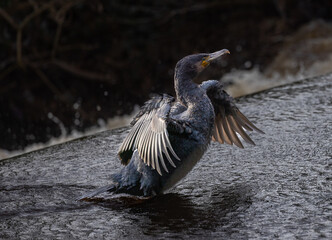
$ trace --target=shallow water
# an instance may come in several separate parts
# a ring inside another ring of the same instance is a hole
[[[281,87],[243,98],[238,101],[239,108],[259,127],[265,131],[266,135],[250,134],[258,146],[253,147],[246,145],[244,150],[231,146],[213,143],[206,154],[189,175],[167,194],[148,200],[137,200],[123,197],[98,199],[94,202],[76,202],[75,198],[98,187],[108,183],[109,176],[122,166],[116,158],[116,152],[128,129],[124,128],[105,132],[48,148],[18,157],[0,161],[0,239],[16,239],[20,238],[41,239],[75,239],[97,238],[118,239],[125,238],[134,239],[174,238],[275,239],[332,239],[332,147],[332,74],[294,84]]]

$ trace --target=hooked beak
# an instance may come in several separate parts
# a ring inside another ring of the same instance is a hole
[[[208,57],[207,61],[210,62],[226,54],[230,54],[230,51],[227,49],[223,49],[219,51],[217,51],[208,55]]]

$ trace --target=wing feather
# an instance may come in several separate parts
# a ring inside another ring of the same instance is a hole
[[[233,99],[223,90],[223,86],[216,80],[210,80],[202,83],[201,88],[205,89],[207,94],[210,99],[215,111],[215,115],[214,128],[212,134],[212,140],[216,141],[222,144],[225,143],[232,145],[233,143],[240,148],[244,148],[239,138],[238,135],[245,141],[250,144],[255,145],[255,144],[245,131],[252,131],[254,130],[260,133],[265,133],[259,129],[237,108]]]
[[[234,117],[241,127],[242,127],[246,130],[249,131],[253,131],[253,129],[248,126],[242,119],[238,114],[235,114],[233,115]]]
[[[240,148],[244,148],[241,142],[238,138],[236,134],[229,123],[228,118],[225,118],[225,120],[227,125],[228,133],[231,135],[229,135],[231,140],[234,144]]]
[[[168,174],[168,170],[164,161],[163,156],[162,147],[161,143],[162,139],[161,140],[162,136],[162,133],[161,136],[157,138],[158,146],[158,155],[160,162],[161,162],[164,169]]]
[[[162,147],[164,154],[165,152],[166,157],[171,165],[174,167],[176,167],[176,166],[172,160],[167,150],[166,137],[168,136],[165,136],[164,132],[162,135],[163,149]]]
[[[255,145],[255,144],[245,132],[241,126],[237,123],[233,116],[234,115],[229,115],[228,118],[231,125],[234,130],[235,128],[235,131],[239,133],[242,138],[248,143],[251,143],[249,144]]]
[[[238,113],[237,113],[240,117],[246,124],[248,126],[252,128],[258,132],[263,133],[264,133],[263,131],[259,129],[251,122],[247,119],[245,115],[238,110]]]
[[[220,117],[220,123],[216,123],[217,125],[217,129],[219,130],[219,134],[220,133],[223,140],[225,142],[230,145],[232,145],[232,142],[229,137],[230,133],[229,135],[227,125],[225,118],[226,117]]]
[[[165,95],[153,99],[147,102],[143,107],[141,112],[133,119],[133,127],[124,140],[119,149],[119,155],[123,164],[127,164],[130,160],[129,156],[121,154],[124,152],[138,150],[138,153],[144,163],[156,170],[162,176],[161,166],[167,173],[169,171],[164,160],[163,153],[171,166],[176,167],[172,159],[180,160],[173,148],[169,139],[166,121],[171,106],[171,102],[175,99]],[[121,157],[125,156],[125,158]]]
[[[146,149],[145,150],[145,156],[143,156],[143,159],[146,159],[146,162],[148,166],[151,166],[152,164],[152,162],[150,158],[151,154],[151,140],[153,133],[152,131],[147,131],[147,141],[145,145]],[[151,167],[154,167],[154,163],[153,166]]]

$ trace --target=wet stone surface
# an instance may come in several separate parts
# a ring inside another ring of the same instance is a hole
[[[77,239],[106,238],[110,239],[133,238],[149,239],[178,237],[195,239],[208,238],[241,239],[315,239],[332,239],[332,147],[332,74],[273,89],[254,95],[239,99],[238,106],[256,125],[265,131],[266,135],[250,134],[258,146],[253,147],[246,145],[244,150],[231,146],[212,143],[209,150],[189,175],[167,194],[145,201],[123,198],[115,198],[101,199],[95,202],[76,202],[75,198],[100,186],[107,184],[110,175],[122,166],[116,156],[116,152],[128,129],[124,128],[106,132],[9,159],[0,162],[0,239],[19,239]]]

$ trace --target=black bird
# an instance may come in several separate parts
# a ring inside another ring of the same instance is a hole
[[[263,133],[243,115],[236,106],[232,98],[224,91],[221,82],[214,80],[205,81],[199,85],[191,81],[212,62],[217,60],[222,56],[230,52],[226,49],[212,53],[203,53],[186,56],[176,64],[174,80],[176,98],[168,95],[157,96],[146,102],[132,122],[132,128],[120,147],[119,154],[122,164],[127,165],[117,173],[113,174],[110,185],[100,188],[95,191],[80,198],[81,200],[89,198],[106,191],[117,193],[127,193],[132,195],[148,197],[157,195],[172,187],[190,171],[200,159],[209,146],[211,140],[222,143],[234,144],[239,147],[243,148],[239,135],[248,143],[255,145],[246,132],[254,130]]]

